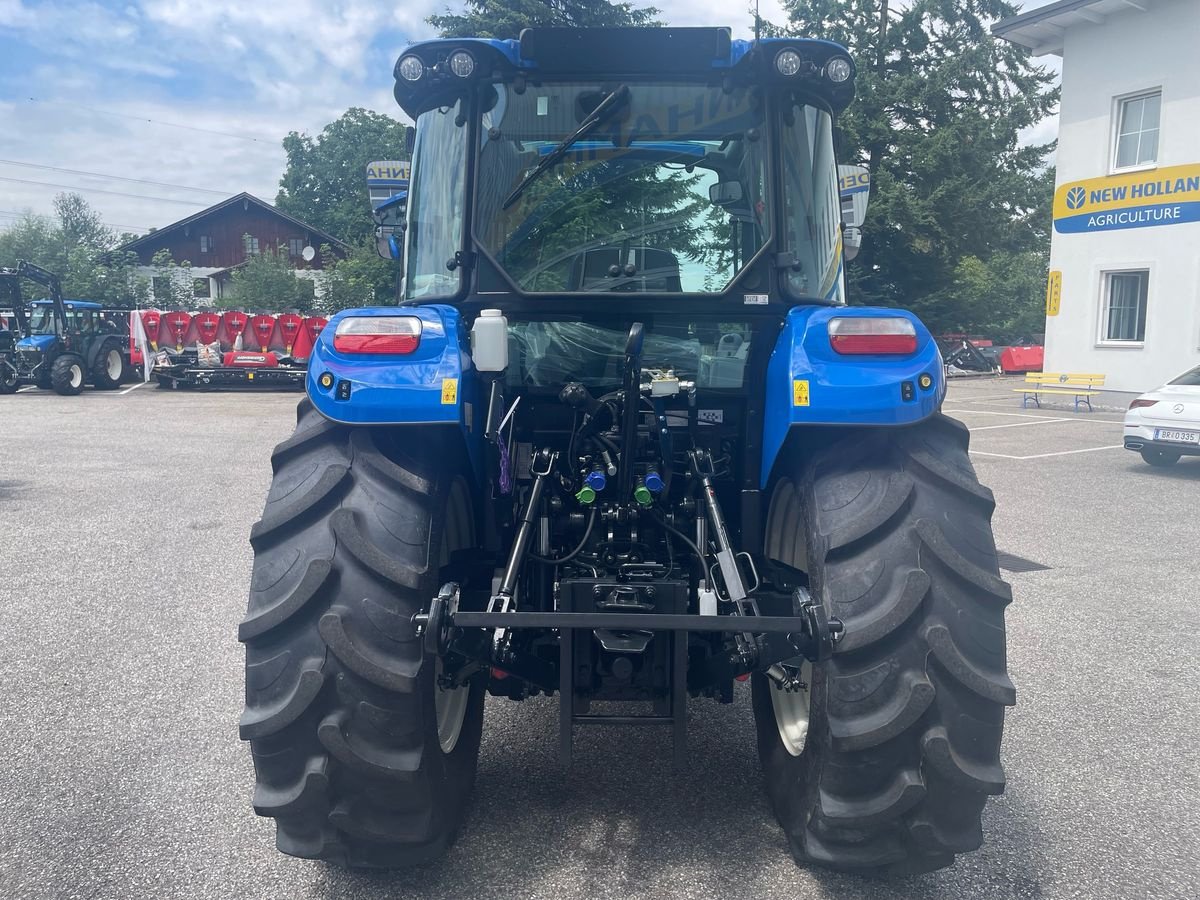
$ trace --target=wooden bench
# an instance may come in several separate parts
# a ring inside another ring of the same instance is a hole
[[[1036,405],[1040,408],[1040,396],[1048,394],[1072,396],[1074,400],[1074,408],[1077,413],[1081,399],[1085,403],[1089,411],[1092,411],[1090,397],[1099,393],[1105,382],[1105,374],[1068,373],[1026,373],[1024,387],[1012,390],[1023,394],[1022,408],[1026,408],[1029,399],[1034,399]]]

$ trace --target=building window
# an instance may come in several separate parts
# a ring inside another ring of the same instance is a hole
[[[244,247],[246,255],[249,256],[258,255],[260,252],[259,238],[248,235],[244,235]]]
[[[1145,270],[1133,271],[1111,272],[1104,274],[1104,299],[1102,333],[1102,341],[1108,343],[1140,343],[1144,342],[1148,292],[1149,272]]]
[[[210,298],[210,282],[208,278],[197,278],[193,280],[193,298]]]
[[[209,253],[212,249],[212,240],[210,236],[204,235],[199,236],[200,246],[200,253]]]
[[[1114,154],[1114,170],[1152,165],[1157,162],[1161,105],[1161,90],[1118,100],[1117,130]]]
[[[292,257],[301,257],[305,243],[303,239],[299,238],[292,238],[288,240],[289,254]]]

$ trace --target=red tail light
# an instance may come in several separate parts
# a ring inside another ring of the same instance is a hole
[[[403,355],[412,353],[418,348],[422,329],[421,319],[410,316],[376,316],[372,317],[347,317],[338,323],[334,336],[334,348],[340,352],[356,354],[388,354]]]
[[[836,352],[848,355],[861,355],[878,354],[901,355],[914,353],[917,347],[917,338],[914,325],[910,320],[899,317],[838,317],[830,320],[828,326],[831,345]]]
[[[1132,401],[1129,407],[1130,410],[1140,408],[1149,407],[1157,404],[1157,400],[1143,399],[1139,398]]]

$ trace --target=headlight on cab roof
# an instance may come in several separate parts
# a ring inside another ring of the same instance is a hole
[[[466,78],[471,76],[475,69],[475,59],[468,51],[460,49],[451,53],[447,61],[451,72],[457,77]]]
[[[412,82],[418,81],[424,74],[424,65],[420,58],[414,55],[409,55],[402,58],[398,64],[398,71],[401,77],[407,81]]]
[[[795,75],[800,71],[802,63],[802,58],[796,50],[789,48],[785,48],[776,55],[774,63],[779,74],[790,77]]]
[[[411,316],[350,316],[337,323],[333,341],[334,349],[346,354],[405,355],[413,352],[418,348],[422,331],[422,323],[419,318]]]
[[[825,75],[832,82],[836,84],[841,84],[847,81],[850,77],[852,73],[852,66],[850,60],[845,57],[834,57],[827,62],[825,66]]]

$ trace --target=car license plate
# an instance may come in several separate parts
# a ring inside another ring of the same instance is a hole
[[[1179,443],[1183,443],[1200,444],[1200,432],[1166,429],[1155,429],[1155,440]]]

